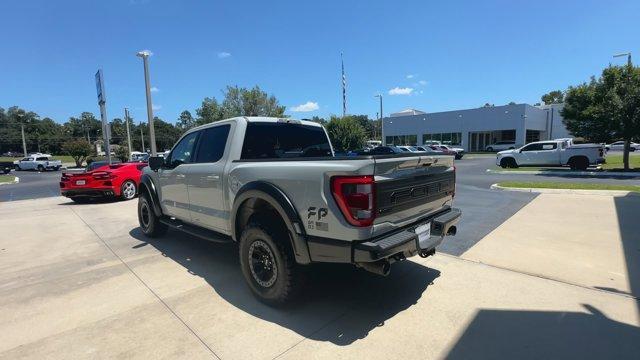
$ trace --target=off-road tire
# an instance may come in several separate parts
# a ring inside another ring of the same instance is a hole
[[[273,222],[264,220],[262,221],[252,221],[244,228],[239,241],[239,248],[240,264],[243,275],[252,293],[261,301],[269,305],[276,306],[285,304],[293,298],[300,286],[300,269],[296,262],[285,230],[278,229],[274,226],[268,226]],[[254,243],[259,247],[267,246],[270,251],[271,258],[276,272],[275,279],[271,285],[259,284],[258,276],[250,258],[255,251],[255,245],[253,251],[251,250]]]
[[[492,152],[495,150],[491,147],[489,147],[485,150],[488,152]]]
[[[138,202],[138,218],[140,227],[145,235],[151,238],[155,238],[163,236],[167,231],[169,227],[165,224],[160,222],[160,218],[155,213],[147,194],[140,194]]]
[[[40,172],[44,172],[45,170],[44,166],[42,165],[38,165],[37,167],[37,171]]]

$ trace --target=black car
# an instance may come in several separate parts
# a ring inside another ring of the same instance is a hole
[[[395,146],[379,146],[369,151],[368,155],[379,155],[398,154],[406,152]]]
[[[13,169],[15,165],[14,166],[13,162],[0,162],[0,172],[7,174]]]

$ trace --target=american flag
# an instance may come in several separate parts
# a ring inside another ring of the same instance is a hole
[[[344,66],[343,55],[341,51],[341,55],[342,75],[342,86],[343,106],[343,118],[346,114],[346,78],[344,68]]]

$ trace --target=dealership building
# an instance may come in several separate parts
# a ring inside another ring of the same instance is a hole
[[[384,132],[386,144],[401,145],[410,145],[423,144],[427,141],[434,140],[459,146],[468,151],[484,151],[487,146],[498,141],[514,141],[518,146],[535,141],[571,137],[564,126],[560,112],[563,104],[556,104],[536,106],[525,104],[513,104],[502,106],[492,106],[470,109],[431,113],[411,109],[392,114],[384,119]]]

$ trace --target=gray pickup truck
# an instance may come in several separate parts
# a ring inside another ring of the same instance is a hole
[[[455,190],[454,156],[414,153],[386,155],[335,157],[325,128],[313,122],[276,118],[238,117],[197,127],[185,133],[166,157],[151,157],[143,173],[139,190],[138,218],[142,231],[149,237],[162,236],[170,227],[216,242],[233,241],[239,244],[240,265],[247,284],[258,299],[271,304],[281,304],[291,298],[299,287],[301,267],[314,263],[350,263],[374,273],[385,275],[390,272],[390,264],[418,254],[424,258],[433,254],[445,235],[454,235],[461,212],[452,207]]]

